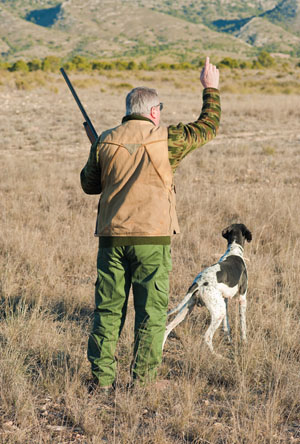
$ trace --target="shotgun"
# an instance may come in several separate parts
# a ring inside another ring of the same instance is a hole
[[[68,76],[63,68],[59,68],[72,94],[82,114],[89,129],[95,141],[96,140],[98,139],[98,135],[93,125],[84,108],[75,90],[74,89],[72,84],[68,77]]]

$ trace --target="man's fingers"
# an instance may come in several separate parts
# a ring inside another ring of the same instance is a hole
[[[205,62],[204,71],[207,71],[209,67],[209,63],[210,65],[209,61],[209,57],[207,55]]]
[[[207,74],[208,71],[210,66],[209,57],[208,55],[205,60],[205,62],[204,66],[201,71],[201,77],[202,77]]]
[[[210,62],[208,55],[205,60],[205,63],[200,75],[200,80],[204,88],[211,87],[216,88],[217,90],[219,83],[219,71],[216,66],[211,63]]]

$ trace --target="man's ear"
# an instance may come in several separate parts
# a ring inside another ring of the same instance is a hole
[[[160,117],[159,112],[160,112],[158,107],[153,106],[150,110],[149,115],[145,117],[149,117],[156,126],[159,125],[160,119]]]
[[[158,111],[159,112],[157,107],[153,106],[152,108],[151,106],[150,113],[151,118],[156,119],[157,119],[158,115]]]

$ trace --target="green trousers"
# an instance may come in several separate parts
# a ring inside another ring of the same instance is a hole
[[[134,339],[132,370],[132,378],[144,383],[155,379],[158,367],[162,358],[162,344],[165,330],[169,288],[169,273],[172,267],[169,245],[136,245],[116,247],[99,248],[97,260],[97,279],[95,291],[95,307],[93,328],[88,341],[88,358],[91,363],[92,373],[101,386],[108,386],[116,380],[116,372],[115,349],[125,321],[129,292],[132,285],[135,314]]]

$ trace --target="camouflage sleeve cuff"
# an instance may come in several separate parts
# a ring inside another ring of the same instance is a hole
[[[168,127],[168,137],[169,159],[173,172],[176,169],[180,161],[190,152],[203,145],[215,137],[219,127],[221,111],[219,90],[212,88],[205,88],[203,91],[203,102],[201,114],[195,122],[187,124],[180,123],[177,125],[172,125]]]

